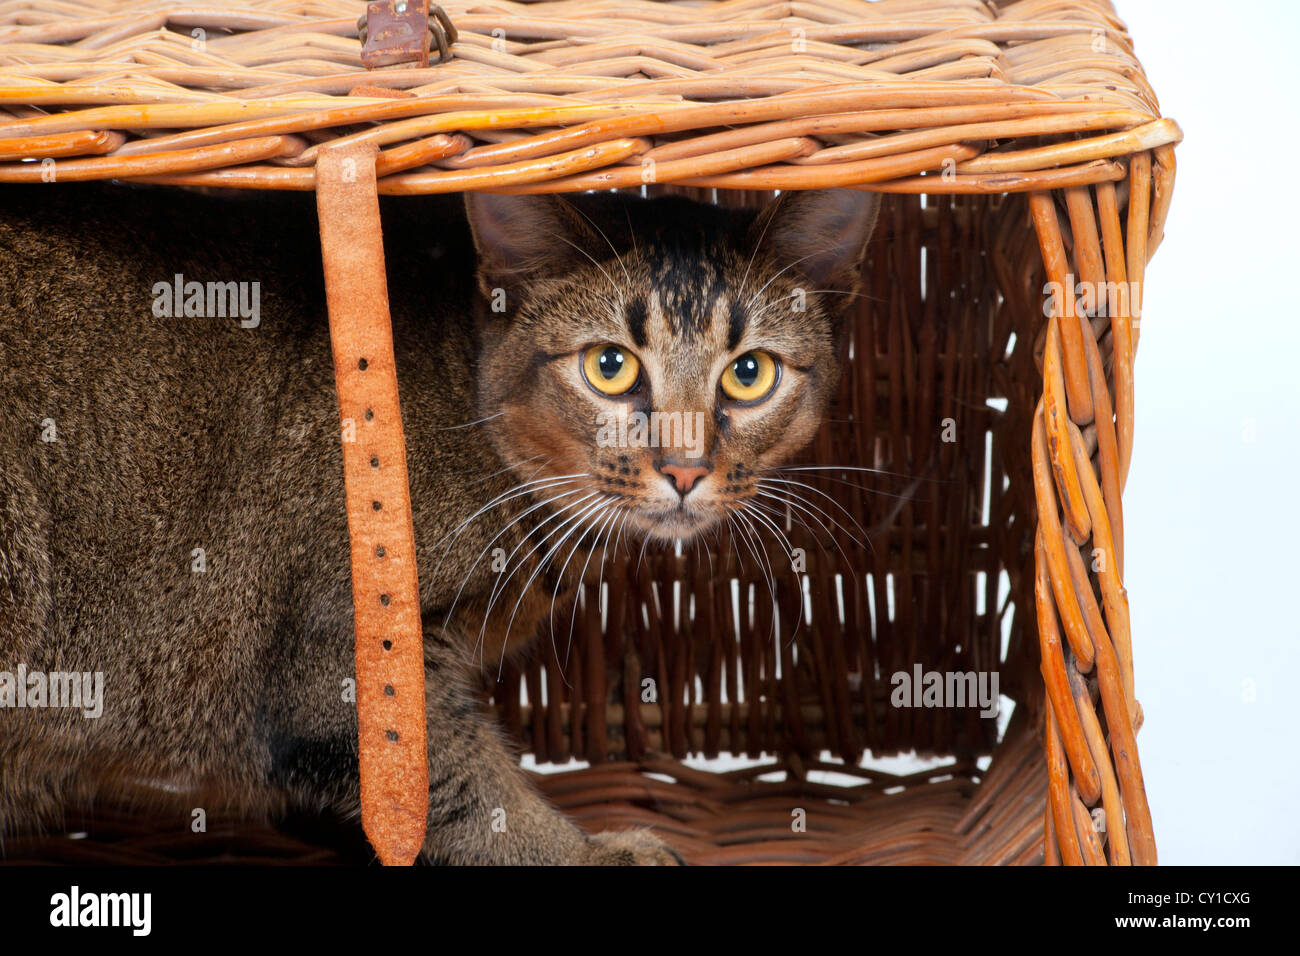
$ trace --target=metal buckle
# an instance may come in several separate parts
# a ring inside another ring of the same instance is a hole
[[[438,49],[438,64],[452,59],[450,47],[458,38],[457,31],[449,17],[441,7],[426,0],[375,0],[367,4],[366,11],[358,20],[358,36],[363,44],[361,59],[367,70],[409,63],[421,68],[429,66],[431,42],[436,42]]]

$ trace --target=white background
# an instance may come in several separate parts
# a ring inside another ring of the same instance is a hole
[[[1195,0],[1115,0],[1165,114],[1177,120],[1185,133],[1166,238],[1149,267],[1136,369],[1136,430],[1132,466],[1124,498],[1127,588],[1131,605],[1137,693],[1147,719],[1138,739],[1161,863],[1300,863],[1300,748],[1298,744],[1300,557],[1300,386],[1300,327],[1288,289],[1300,276],[1296,237],[1300,216],[1296,197],[1297,99],[1300,95],[1300,4],[1287,0],[1250,0],[1228,5]]]
[[[1300,864],[1300,464],[1300,327],[1289,285],[1300,280],[1300,205],[1296,197],[1300,87],[1300,1],[1246,0],[1230,5],[1204,0],[1114,0],[1165,114],[1181,123],[1186,139],[1177,151],[1178,175],[1164,242],[1148,268],[1136,374],[1135,450],[1124,498],[1125,580],[1131,607],[1137,694],[1146,718],[1138,742],[1161,864]],[[904,755],[865,763],[901,774],[936,764]],[[727,757],[714,762],[688,761],[721,770],[751,762]]]

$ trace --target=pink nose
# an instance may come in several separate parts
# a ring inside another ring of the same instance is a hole
[[[712,469],[702,466],[686,466],[670,464],[664,464],[659,467],[662,472],[673,480],[678,491],[684,496],[691,490],[698,480],[709,474]]]

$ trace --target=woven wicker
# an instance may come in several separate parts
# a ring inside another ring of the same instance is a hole
[[[772,190],[854,186],[890,193],[867,265],[844,386],[808,460],[880,469],[880,474],[808,472],[809,492],[871,532],[868,547],[786,516],[784,534],[807,553],[810,624],[792,632],[801,598],[794,580],[776,581],[782,631],[775,640],[767,580],[739,540],[683,554],[616,554],[604,566],[609,626],[594,599],[577,606],[574,650],[562,672],[543,657],[485,688],[511,732],[541,761],[585,758],[592,768],[538,778],[551,798],[589,827],[654,824],[696,861],[1155,863],[1155,844],[1134,737],[1140,725],[1123,572],[1122,494],[1133,443],[1133,370],[1145,267],[1160,241],[1171,198],[1179,127],[1161,115],[1123,25],[1106,0],[929,0],[445,2],[459,35],[451,61],[419,69],[362,70],[354,0],[186,4],[153,0],[0,2],[0,183],[125,178],[175,185],[313,190],[320,149],[342,139],[374,142],[382,193],[633,188],[750,204]],[[998,671],[1017,712],[1003,739],[973,711],[890,707],[891,675],[918,665],[937,671]],[[952,755],[943,771],[901,778],[855,769],[864,751]],[[775,768],[715,775],[679,761],[723,752],[777,755]],[[1100,291],[1101,309],[1086,315],[1075,282]],[[816,782],[827,768],[861,778],[857,787]],[[661,688],[653,704],[639,697],[647,675]],[[792,832],[791,812],[807,810],[808,832]]]

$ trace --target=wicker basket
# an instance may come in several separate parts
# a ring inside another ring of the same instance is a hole
[[[1133,369],[1145,266],[1159,243],[1170,203],[1180,129],[1161,114],[1123,26],[1106,0],[822,0],[446,2],[457,36],[446,63],[363,70],[355,0],[218,0],[197,7],[169,0],[62,0],[0,9],[0,183],[120,178],[183,186],[313,190],[321,151],[357,141],[378,147],[378,191],[397,194],[478,190],[552,192],[628,188],[751,204],[777,190],[853,186],[889,193],[852,328],[853,355],[829,421],[812,445],[809,461],[878,468],[880,473],[808,471],[808,492],[870,532],[869,544],[811,531],[790,514],[783,533],[807,554],[806,599],[792,578],[775,581],[776,624],[765,573],[727,536],[710,552],[616,554],[603,570],[609,608],[585,598],[574,613],[575,646],[563,672],[544,656],[484,687],[506,726],[539,761],[589,760],[591,767],[537,777],[546,795],[590,829],[651,824],[696,862],[1155,863],[1155,845],[1134,736],[1140,725],[1123,576],[1122,493],[1133,441]],[[972,710],[893,708],[891,675],[918,665],[931,672],[997,672],[1016,709],[1003,735]],[[248,828],[211,844],[216,858],[345,859]],[[936,770],[901,777],[859,767],[860,757],[910,751],[952,758]],[[168,853],[110,814],[97,859]],[[10,841],[9,856],[70,859],[100,838],[92,818],[89,840]],[[776,761],[722,774],[683,762],[727,752]],[[203,853],[189,843],[170,854],[190,863]],[[655,680],[655,700],[641,699],[644,679]],[[812,624],[793,628],[802,600]]]

